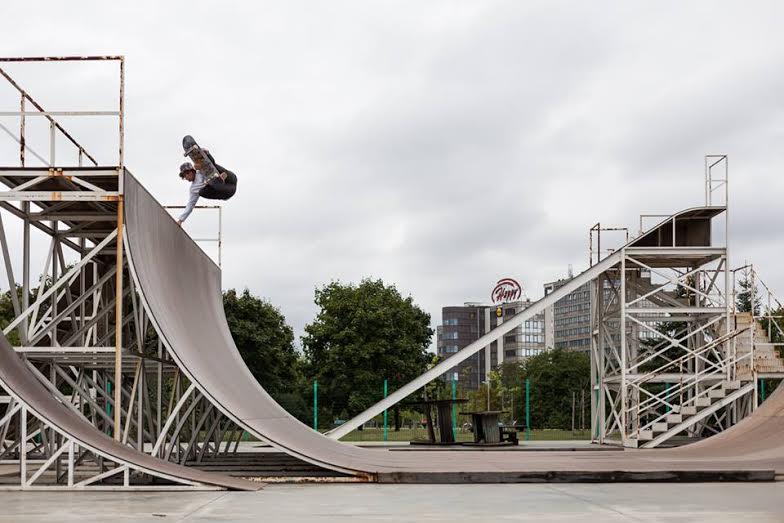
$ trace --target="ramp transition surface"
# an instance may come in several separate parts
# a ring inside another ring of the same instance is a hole
[[[451,451],[406,453],[362,448],[340,443],[314,431],[291,416],[260,386],[245,365],[232,339],[223,310],[220,270],[136,179],[127,173],[125,180],[126,239],[131,270],[152,320],[172,356],[201,392],[244,429],[281,450],[309,462],[335,470],[374,477],[380,481],[401,482],[513,481],[712,480],[773,479],[774,472],[784,472],[784,449],[766,434],[781,434],[784,395],[777,393],[768,400],[767,408],[726,434],[698,445],[669,450],[634,450],[622,452],[518,452],[512,451],[478,452]]]

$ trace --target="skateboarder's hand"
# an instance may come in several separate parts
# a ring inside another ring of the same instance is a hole
[[[177,221],[176,219],[176,223],[180,226],[182,226],[183,221],[178,219]]]

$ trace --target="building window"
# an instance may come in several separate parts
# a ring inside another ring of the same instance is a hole
[[[453,326],[458,325],[458,318],[446,318],[448,319],[444,319],[443,325],[448,326]]]
[[[455,331],[456,332],[447,332],[443,334],[443,339],[455,340],[459,338],[459,334]]]
[[[456,353],[458,350],[458,346],[456,345],[448,345],[444,347],[444,352],[447,353],[451,353],[449,354]]]

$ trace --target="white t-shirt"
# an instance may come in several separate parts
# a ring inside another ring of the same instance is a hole
[[[205,178],[200,171],[196,171],[194,179],[189,190],[189,198],[185,208],[179,218],[180,221],[184,221],[191,214],[199,199],[199,193],[206,184]]]

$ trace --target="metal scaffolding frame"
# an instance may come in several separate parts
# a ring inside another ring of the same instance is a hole
[[[718,433],[750,414],[757,405],[757,384],[754,358],[756,345],[769,342],[759,339],[748,344],[748,350],[737,349],[760,318],[744,323],[739,321],[735,306],[734,273],[729,260],[729,208],[728,161],[726,155],[710,155],[705,158],[705,206],[671,216],[642,236],[642,219],[661,215],[641,215],[641,237],[621,248],[621,263],[602,274],[592,285],[592,338],[591,357],[593,441],[648,448]]]
[[[115,440],[164,459],[182,464],[237,451],[242,431],[193,389],[169,356],[149,320],[128,271],[123,235],[124,117],[124,58],[120,56],[1,58],[0,62],[114,62],[120,66],[117,110],[55,111],[47,110],[1,66],[0,74],[19,95],[19,111],[0,111],[0,116],[19,117],[18,133],[1,126],[19,147],[19,165],[0,167],[0,181],[7,189],[0,192],[0,249],[9,290],[15,318],[2,330],[30,367],[58,398]],[[113,462],[95,449],[87,449],[34,414],[9,391],[0,396],[0,460],[12,460],[19,464],[19,476],[14,483],[0,482],[0,487],[40,488],[80,487],[97,484],[147,488],[151,474],[134,474],[132,465]],[[101,163],[57,121],[58,116],[115,117],[118,121],[117,155],[107,165]],[[26,135],[25,124],[30,117],[45,117],[49,123],[48,156],[37,153]],[[69,165],[58,158],[55,144],[58,134],[78,151],[77,165]],[[22,227],[23,248],[10,245],[8,231],[15,219]],[[26,475],[31,455],[42,464],[32,476]],[[32,261],[46,259],[36,280]],[[45,238],[46,250],[37,249],[34,234]],[[31,155],[46,166],[30,166],[27,158]],[[50,474],[52,465],[58,471],[67,465],[67,473]],[[21,280],[13,271],[22,266]],[[187,481],[186,487],[203,488]],[[84,476],[93,469],[97,474]]]

